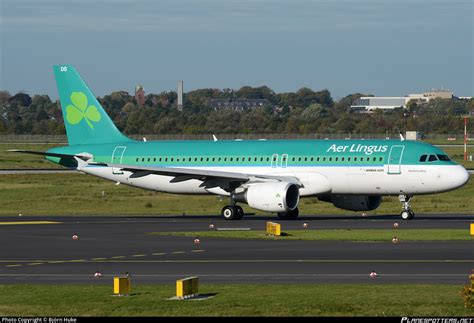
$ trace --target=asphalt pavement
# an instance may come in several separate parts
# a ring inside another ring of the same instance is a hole
[[[266,221],[276,218],[248,216],[241,221],[226,221],[214,216],[110,217],[16,217],[0,217],[0,283],[111,283],[113,276],[130,273],[134,282],[149,283],[172,283],[175,279],[197,275],[205,282],[236,283],[464,283],[474,267],[474,239],[469,241],[423,242],[365,242],[252,240],[199,238],[199,243],[195,243],[195,237],[160,236],[149,233],[171,231],[208,231],[210,223],[221,229],[264,230]],[[393,223],[399,223],[399,229],[422,228],[464,228],[469,234],[469,224],[474,222],[474,215],[418,215],[413,221],[403,221],[394,216],[304,216],[295,221],[282,221],[283,228],[289,230],[303,229],[303,223],[308,223],[309,230],[328,229],[393,228]],[[379,275],[375,279],[368,276],[373,270]],[[101,278],[93,277],[97,270],[102,274]]]

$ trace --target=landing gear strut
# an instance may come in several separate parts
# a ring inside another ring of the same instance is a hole
[[[284,220],[295,219],[298,217],[299,213],[299,209],[297,208],[296,208],[292,210],[287,212],[277,214],[280,219]]]
[[[399,200],[402,204],[403,211],[401,212],[401,216],[403,220],[410,220],[414,218],[415,214],[411,208],[410,205],[410,201],[412,197],[412,195],[402,194],[399,195]]]

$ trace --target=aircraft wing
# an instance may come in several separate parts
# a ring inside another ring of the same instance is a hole
[[[261,175],[257,174],[250,174],[231,172],[198,169],[192,168],[161,167],[159,166],[144,166],[120,164],[111,164],[107,163],[106,166],[118,168],[124,171],[130,171],[138,176],[144,176],[150,174],[156,174],[160,175],[173,176],[175,177],[174,182],[192,179],[197,179],[205,181],[210,180],[216,180],[228,182],[252,183],[274,181],[282,181],[291,183],[301,187],[303,185],[298,178],[291,176]]]

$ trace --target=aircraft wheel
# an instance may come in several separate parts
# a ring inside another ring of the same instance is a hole
[[[244,214],[244,211],[242,207],[237,205],[235,205],[235,208],[237,212],[236,211],[236,215],[235,219],[239,220],[243,218]]]
[[[414,213],[412,210],[404,210],[401,212],[401,216],[403,220],[409,220],[413,219],[415,214]]]
[[[225,220],[233,220],[237,218],[238,216],[238,212],[236,207],[235,206],[227,205],[222,209],[221,214]]]

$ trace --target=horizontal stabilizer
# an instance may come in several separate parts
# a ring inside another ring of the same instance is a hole
[[[87,156],[79,154],[75,155],[71,154],[62,154],[46,152],[36,151],[25,150],[15,149],[7,150],[7,152],[23,153],[27,154],[31,154],[45,156],[63,158],[69,158],[74,159],[75,157],[79,158],[83,160],[87,160],[90,159],[90,156]]]

